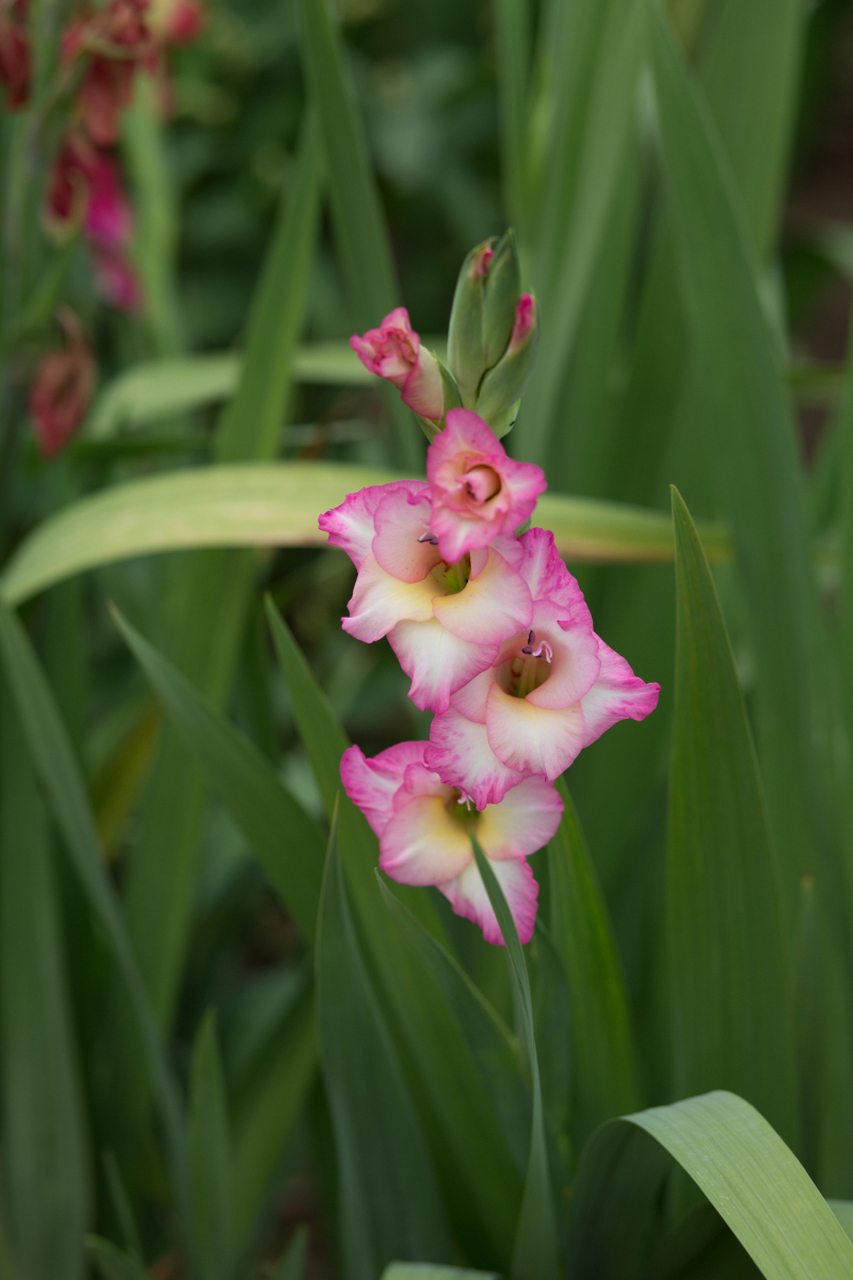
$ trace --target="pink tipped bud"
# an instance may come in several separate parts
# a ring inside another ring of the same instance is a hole
[[[400,391],[403,401],[419,415],[430,420],[439,421],[443,415],[443,387],[440,368],[434,355],[421,345],[419,335],[412,329],[407,310],[400,306],[384,318],[380,327],[366,332],[363,336],[353,335],[349,343],[365,367],[371,372],[391,382]]]
[[[522,294],[516,308],[514,324],[507,353],[514,353],[527,341],[536,323],[536,310],[534,298],[529,294]]]
[[[481,281],[487,277],[494,254],[493,248],[494,238],[492,238],[476,249],[468,265],[468,273],[471,279]]]

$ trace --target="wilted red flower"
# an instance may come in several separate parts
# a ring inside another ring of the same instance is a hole
[[[69,308],[63,308],[56,316],[64,331],[66,342],[64,348],[48,352],[39,362],[30,388],[29,409],[35,428],[41,453],[45,457],[51,457],[61,450],[73,436],[83,419],[93,394],[97,368],[94,356],[77,317]]]
[[[78,102],[85,125],[93,141],[100,146],[110,146],[118,140],[119,112],[131,102],[136,67],[142,61],[152,68],[156,57],[156,46],[145,19],[147,0],[111,0],[105,7],[72,23],[65,31],[62,42],[62,59],[67,64],[82,55],[90,55],[78,93]]]
[[[6,108],[12,111],[21,109],[28,101],[31,78],[31,58],[26,26],[28,0],[0,0],[0,79],[6,90]]]

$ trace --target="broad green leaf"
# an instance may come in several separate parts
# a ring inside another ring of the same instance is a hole
[[[4,1051],[2,1076],[5,1194],[16,1258],[25,1280],[80,1280],[84,1273],[83,1237],[92,1211],[90,1156],[62,940],[49,824],[21,730],[5,689],[1,689],[0,737],[0,987]]]
[[[340,1231],[346,1280],[373,1280],[389,1260],[402,1256],[450,1258],[450,1238],[430,1153],[355,935],[336,842],[334,817],[321,904],[317,948],[316,1012],[326,1090],[334,1128],[340,1184]]]
[[[236,547],[326,544],[326,536],[318,528],[317,517],[362,487],[401,479],[401,473],[345,464],[290,462],[224,465],[166,473],[114,486],[78,501],[46,520],[22,543],[0,578],[0,594],[8,604],[17,604],[65,577],[94,567],[141,554],[202,547]],[[670,515],[592,499],[546,494],[538,504],[534,524],[553,530],[560,552],[571,561],[617,562],[672,561],[674,553]],[[728,559],[731,550],[724,529],[704,523],[700,528],[708,556],[716,561]]]
[[[384,901],[408,945],[432,977],[476,1059],[493,1106],[501,1118],[503,1131],[520,1169],[525,1167],[529,1143],[530,1093],[522,1078],[518,1042],[491,1005],[456,960],[437,938],[424,927],[389,889],[385,880],[377,871],[376,876]]]
[[[522,241],[527,242],[526,225],[530,195],[527,152],[530,106],[531,8],[526,0],[494,0],[495,43],[498,61],[504,206],[510,224],[515,225]]]
[[[853,1240],[853,1203],[848,1201],[828,1200],[827,1202],[844,1230],[848,1238]]]
[[[783,899],[793,915],[801,869],[816,865],[827,825],[818,751],[821,692],[816,679],[818,632],[802,489],[790,406],[756,287],[753,254],[731,174],[706,105],[691,78],[658,3],[650,0],[652,60],[661,140],[692,351],[697,403],[697,423],[720,501],[732,525],[757,665],[758,745],[767,792],[771,825],[781,860]],[[832,878],[834,860],[825,858],[819,868]]]
[[[93,817],[73,750],[49,688],[25,632],[18,619],[0,603],[0,655],[32,761],[93,912],[100,921],[129,996],[131,1010],[138,1027],[144,1060],[156,1095],[168,1151],[173,1187],[184,1236],[191,1242],[188,1170],[180,1096],[166,1060],[148,998],[139,974],[115,892],[105,872]]]
[[[243,1247],[275,1189],[276,1174],[317,1077],[317,1047],[312,994],[309,990],[301,996],[293,1010],[289,1010],[257,1061],[251,1067],[237,1089],[233,1107],[234,1226],[236,1243]]]
[[[204,1280],[223,1280],[230,1275],[233,1243],[232,1213],[233,1191],[233,1174],[229,1117],[213,1010],[208,1010],[199,1027],[193,1048],[190,1076],[189,1103],[189,1153],[196,1246],[201,1274]]]
[[[677,491],[673,490],[673,515],[676,534],[677,630],[674,719],[670,789],[667,907],[673,1007],[674,1086],[681,1097],[712,1088],[732,1088],[760,1108],[781,1132],[793,1140],[797,1130],[792,986],[785,944],[776,864],[770,846],[756,760],[729,641],[710,573],[686,508]]]
[[[184,742],[249,843],[267,877],[309,941],[313,940],[322,874],[324,841],[315,823],[283,787],[272,765],[250,741],[232,727],[223,715],[209,706],[185,677],[178,672],[116,611],[115,615],[118,626],[164,704]]]
[[[514,919],[495,875],[476,838],[472,836],[471,841],[476,861],[506,946],[520,1012],[523,1035],[533,1083],[533,1108],[527,1176],[517,1228],[512,1267],[512,1280],[555,1280],[559,1272],[558,1251],[559,1245],[545,1134],[543,1102],[534,1025],[533,1005],[526,963]]]
[[[463,1280],[467,1277],[476,1280],[499,1280],[495,1274],[427,1263],[415,1263],[395,1262],[386,1267],[380,1280]]]
[[[573,1063],[573,1096],[572,1133],[578,1150],[599,1124],[637,1105],[641,1097],[635,1048],[621,969],[608,915],[569,791],[562,779],[556,784],[565,807],[559,830],[548,846],[550,932],[562,961],[569,993]]]
[[[603,1280],[632,1275],[629,1270],[613,1270],[611,1263],[620,1256],[620,1242],[611,1233],[625,1210],[622,1226],[624,1233],[638,1235],[643,1222],[631,1207],[645,1197],[636,1193],[658,1182],[662,1171],[653,1149],[632,1142],[629,1125],[643,1130],[677,1161],[714,1206],[768,1280],[842,1280],[853,1275],[853,1246],[803,1168],[766,1120],[746,1102],[733,1094],[719,1091],[667,1106],[650,1109],[609,1125],[595,1137],[583,1160],[572,1210],[572,1259],[578,1275],[595,1275]],[[646,1164],[640,1172],[638,1158]]]
[[[318,114],[323,138],[336,239],[348,288],[352,313],[360,330],[375,327],[400,302],[400,294],[387,227],[370,165],[367,144],[352,84],[347,73],[342,42],[331,9],[325,0],[299,0],[301,47],[311,101]],[[423,450],[413,416],[389,386],[387,402],[397,429],[400,458],[408,468],[417,468]]]
[[[268,599],[267,606],[273,638],[290,693],[294,715],[329,817],[338,805],[338,841],[357,927],[379,984],[378,995],[407,1047],[407,1069],[419,1081],[418,1101],[428,1140],[439,1154],[439,1167],[456,1233],[489,1262],[501,1265],[508,1260],[521,1188],[520,1176],[469,1048],[462,1037],[441,994],[412,955],[384,905],[373,874],[378,861],[378,844],[364,817],[340,788],[340,757],[349,744],[292,635]],[[421,923],[438,938],[443,932],[425,892],[400,886],[395,890]]]

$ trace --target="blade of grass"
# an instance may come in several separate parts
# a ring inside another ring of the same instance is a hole
[[[340,1182],[340,1225],[345,1274],[349,1280],[374,1280],[384,1265],[396,1257],[450,1259],[450,1236],[430,1155],[387,1028],[359,948],[351,918],[336,840],[336,822],[333,816],[318,928],[317,961],[317,1021],[325,1083],[334,1127]]]
[[[638,1105],[640,1094],[637,1060],[621,968],[608,915],[569,791],[562,779],[556,784],[565,807],[559,830],[548,846],[549,891],[551,909],[550,930],[563,965],[569,994],[573,1064],[574,1106],[572,1118],[573,1139],[578,1151],[599,1124]]]
[[[531,16],[527,0],[494,0],[494,19],[500,99],[503,199],[508,222],[515,227],[522,242],[526,242],[529,194],[526,168],[527,136],[529,117],[529,88],[531,45]]]
[[[475,859],[504,939],[520,1010],[523,1033],[533,1084],[533,1112],[527,1176],[517,1228],[512,1268],[512,1280],[555,1280],[559,1273],[557,1230],[545,1133],[542,1094],[534,1029],[533,1005],[526,963],[513,917],[497,879],[476,838],[472,834],[471,841]]]
[[[233,1175],[228,1111],[217,1037],[215,1013],[209,1009],[199,1027],[193,1048],[190,1076],[189,1103],[189,1152],[193,1209],[199,1264],[203,1280],[223,1280],[231,1273],[233,1241],[232,1219]]]
[[[677,629],[674,721],[671,765],[667,891],[674,1022],[673,1039],[676,1093],[684,1096],[721,1086],[746,1096],[792,1142],[797,1132],[793,997],[776,866],[770,844],[756,760],[727,632],[710,574],[684,502],[673,489],[673,514],[677,544]]]
[[[0,937],[3,1046],[3,1088],[5,1190],[18,1265],[27,1280],[81,1280],[84,1270],[83,1237],[92,1213],[91,1169],[85,1116],[66,976],[49,825],[18,721],[4,686],[0,691]]]
[[[299,0],[302,53],[312,102],[319,115],[325,151],[336,237],[350,294],[351,311],[360,329],[375,327],[400,301],[400,290],[391,253],[390,240],[368,154],[367,143],[354,92],[345,65],[341,39],[329,6],[322,0]],[[400,460],[407,468],[419,469],[424,447],[415,420],[390,387],[386,401],[397,431]]]
[[[116,623],[166,707],[189,752],[197,761],[214,791],[219,795],[239,829],[243,832],[268,879],[296,921],[306,940],[313,941],[322,875],[324,841],[319,829],[282,785],[274,768],[254,745],[230,725],[222,714],[209,707],[195,689],[117,611],[113,610]]]
[[[98,843],[94,820],[69,739],[37,660],[19,620],[0,603],[0,655],[36,773],[52,809],[80,881],[97,918],[101,921],[118,969],[123,978],[138,1027],[147,1066],[158,1103],[165,1136],[174,1193],[186,1242],[191,1243],[188,1170],[180,1096],[166,1061],[148,998],[132,951],[115,893],[106,875]]]

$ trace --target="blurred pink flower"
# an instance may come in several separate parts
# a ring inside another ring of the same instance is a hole
[[[6,91],[5,104],[7,111],[21,110],[28,103],[32,69],[29,40],[26,25],[29,0],[0,0],[0,80]]]
[[[443,413],[443,388],[441,372],[436,358],[428,349],[421,347],[419,336],[411,327],[407,310],[400,306],[384,318],[380,328],[367,331],[363,336],[352,335],[350,345],[370,372],[390,381],[400,390],[403,401],[419,415],[433,421],[441,420]]]
[[[142,304],[142,293],[137,274],[133,265],[122,252],[106,249],[96,249],[93,258],[94,275],[99,291],[106,302],[117,309],[129,313],[137,312]]]
[[[451,695],[449,709],[433,721],[426,761],[448,785],[462,786],[478,806],[497,802],[523,779],[536,775],[555,780],[580,752],[621,718],[643,719],[656,707],[660,685],[645,683],[633,674],[627,662],[595,635],[590,614],[577,583],[557,553],[551,533],[532,529],[519,540],[524,552],[517,571],[529,587],[533,599],[532,622],[502,643],[492,665]]]
[[[448,411],[445,428],[436,435],[427,450],[427,476],[432,504],[431,531],[437,536],[440,555],[447,561],[456,561],[466,552],[489,545],[497,535],[511,535],[532,515],[538,496],[548,487],[544,474],[538,466],[512,460],[487,424],[474,411],[457,408]]]
[[[329,534],[329,544],[345,549],[359,573],[343,629],[367,644],[387,635],[404,671],[412,680],[409,695],[419,708],[446,711],[452,694],[496,662],[501,642],[532,623],[532,598],[526,582],[516,571],[523,554],[519,540],[499,536],[489,548],[477,548],[454,565],[444,561],[430,526],[432,511],[427,483],[402,480],[388,485],[365,488],[319,519],[320,528]]]
[[[93,353],[77,318],[67,307],[57,316],[65,333],[66,344],[63,349],[49,352],[42,357],[36,369],[29,395],[29,409],[35,428],[41,453],[45,457],[53,456],[63,448],[75,433],[83,419],[93,394],[97,368]]]
[[[412,886],[436,885],[449,900],[454,912],[479,924],[488,943],[503,944],[503,938],[474,858],[469,835],[475,835],[488,859],[507,899],[523,944],[531,938],[536,916],[538,888],[525,858],[551,840],[559,825],[563,804],[553,787],[540,778],[530,778],[506,793],[500,803],[475,810],[463,790],[443,784],[439,776],[425,764],[426,742],[404,742],[368,760],[356,745],[342,755],[341,777],[348,795],[363,811],[380,843],[380,866],[394,880]]]
[[[147,24],[154,38],[161,43],[171,45],[190,43],[200,35],[206,23],[207,15],[205,7],[201,0],[152,0],[146,16]]]

